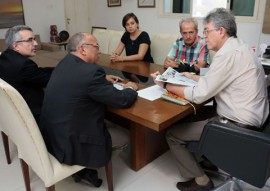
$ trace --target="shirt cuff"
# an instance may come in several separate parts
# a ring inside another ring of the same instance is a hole
[[[185,87],[184,92],[184,98],[192,102],[193,102],[193,91],[194,87]]]
[[[133,90],[134,90],[134,88],[130,86],[126,87],[129,88]]]

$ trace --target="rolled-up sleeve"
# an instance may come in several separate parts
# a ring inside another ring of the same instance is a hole
[[[188,100],[192,102],[200,104],[201,103],[211,98],[217,94],[229,84],[234,80],[234,77],[230,76],[232,74],[228,71],[233,70],[233,55],[231,56],[227,56],[225,60],[224,57],[220,57],[216,55],[215,59],[211,65],[208,72],[206,76],[201,76],[200,79],[195,87],[186,87],[184,90],[184,97]],[[220,77],[223,76],[222,78]]]

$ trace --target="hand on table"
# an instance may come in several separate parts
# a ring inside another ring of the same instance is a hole
[[[123,61],[123,56],[117,55],[119,54],[112,53],[110,56],[110,60],[114,62],[117,61]]]
[[[167,57],[165,60],[164,65],[165,68],[171,67],[174,68],[178,68],[179,67],[178,63],[171,59],[171,58]]]
[[[128,82],[122,86],[125,88],[131,88],[136,91],[138,90],[138,87],[136,83],[132,82]]]
[[[119,82],[123,82],[124,81],[121,77],[112,75],[106,75],[106,80],[112,83]]]

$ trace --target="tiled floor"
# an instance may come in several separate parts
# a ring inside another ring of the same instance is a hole
[[[179,176],[174,159],[169,151],[168,151],[147,166],[137,172],[130,169],[127,163],[128,159],[128,152],[123,152],[119,155],[113,158],[114,185],[114,191],[147,191],[151,190],[158,191],[178,191],[175,185],[179,180]],[[25,191],[21,170],[16,150],[13,144],[11,142],[11,151],[12,163],[11,165],[7,165],[5,157],[1,137],[0,140],[0,191]],[[107,185],[105,176],[104,167],[99,170],[99,175],[104,181],[100,188],[95,188],[83,183],[75,183],[71,177],[67,178],[56,184],[56,191],[107,191]],[[31,173],[31,185],[32,191],[45,191],[44,185],[34,173]],[[261,190],[262,191],[270,191],[270,187],[266,186],[262,189],[257,189],[249,185],[246,185],[244,190],[249,191]],[[219,184],[216,180],[214,184]],[[270,186],[270,181],[266,184]]]

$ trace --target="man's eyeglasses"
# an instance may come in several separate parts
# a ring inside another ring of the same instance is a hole
[[[210,30],[206,29],[205,30],[204,29],[203,34],[207,36],[209,33],[215,30],[219,30],[221,28],[216,28],[212,29],[208,29]]]
[[[84,46],[92,46],[96,48],[98,51],[100,47],[99,44],[93,44],[89,43],[85,43],[81,45]]]
[[[29,38],[25,40],[14,41],[17,43],[25,42],[30,43],[32,43],[37,40],[34,38]]]

